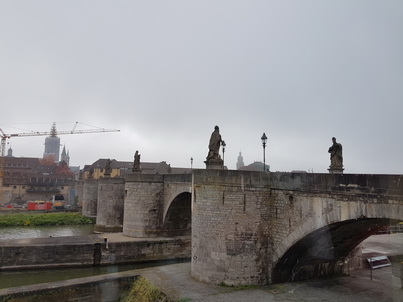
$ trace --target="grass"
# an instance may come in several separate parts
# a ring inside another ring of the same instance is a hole
[[[95,224],[95,219],[91,218],[85,217],[78,213],[56,212],[58,213],[39,213],[41,214],[33,213],[26,213],[8,214],[0,215],[0,227],[25,226],[41,226],[64,225],[70,225],[91,224]]]
[[[141,276],[135,281],[134,281],[132,286],[130,290],[119,302],[139,302],[137,301],[146,302],[174,302],[170,299],[156,287],[143,277]]]

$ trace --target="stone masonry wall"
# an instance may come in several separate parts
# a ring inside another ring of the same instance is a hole
[[[163,223],[162,219],[163,215],[163,175],[141,175],[132,175],[126,179],[125,190],[124,212],[123,233],[124,235],[134,237],[156,237],[160,235],[163,227]]]
[[[82,211],[83,216],[90,217],[96,217],[97,213],[97,209],[98,187],[98,180],[94,179],[86,179],[88,180],[84,180],[83,190]]]
[[[268,214],[270,205],[270,191],[265,187],[268,181],[267,174],[230,171],[208,170],[208,171],[194,171],[194,186],[192,208],[192,276],[199,280],[211,283],[224,283],[228,285],[240,285],[263,284],[267,283],[268,270],[270,269],[270,263],[271,241],[269,231],[270,218]]]
[[[76,182],[75,185],[76,196],[78,200],[78,206],[83,206],[82,202],[83,200],[84,180],[80,180]]]
[[[125,182],[123,178],[101,178],[98,182],[98,192],[97,213],[96,224],[94,227],[94,232],[121,232],[123,227],[124,206]]]

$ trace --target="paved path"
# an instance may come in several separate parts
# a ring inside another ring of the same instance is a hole
[[[138,272],[145,277],[171,297],[185,301],[226,302],[294,301],[349,302],[403,302],[403,290],[399,279],[393,276],[391,266],[374,270],[371,277],[370,271],[366,268],[352,272],[349,276],[324,278],[300,282],[278,284],[261,287],[241,289],[208,284],[196,281],[191,277],[190,270],[191,263],[184,263],[144,269]],[[363,252],[372,254],[376,251],[380,254],[391,255],[403,252],[403,234],[395,234],[390,236],[384,235],[374,236],[363,244]]]
[[[390,267],[380,269],[375,272],[371,282],[369,272],[367,269],[360,270],[349,276],[326,278],[301,282],[287,283],[261,287],[251,288],[235,288],[208,284],[196,281],[190,276],[190,263],[184,263],[144,269],[137,272],[146,278],[171,297],[179,300],[188,301],[223,302],[244,302],[251,301],[255,302],[266,301],[295,301],[358,302],[403,302],[403,290],[400,286],[400,281],[396,278],[392,278]]]

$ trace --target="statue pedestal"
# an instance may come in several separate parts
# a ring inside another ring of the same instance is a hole
[[[206,169],[222,170],[224,168],[223,165],[223,160],[219,158],[217,159],[212,159],[204,161],[204,162],[206,165]]]
[[[340,167],[336,167],[334,168],[329,168],[328,170],[330,174],[343,174],[344,168]]]
[[[142,174],[142,170],[140,169],[133,169],[131,174]]]

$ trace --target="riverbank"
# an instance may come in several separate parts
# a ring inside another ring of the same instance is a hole
[[[339,301],[350,302],[358,302],[362,301],[371,302],[391,301],[398,302],[402,301],[403,291],[400,284],[400,280],[392,275],[391,267],[386,267],[375,270],[371,275],[368,268],[352,272],[348,276],[321,278],[300,282],[277,284],[259,287],[229,287],[204,283],[194,280],[191,276],[191,263],[183,263],[125,272],[125,276],[136,276],[140,275],[144,277],[170,297],[179,301],[234,302],[255,301],[323,301],[334,302]],[[374,253],[380,253],[388,256],[403,252],[403,234],[395,234],[391,235],[380,235],[371,237],[363,243],[363,258]],[[9,296],[13,293],[29,292],[33,290],[55,288],[55,282],[0,290],[0,298]],[[111,234],[107,242],[119,241],[121,234]],[[135,242],[140,239],[123,236],[123,239]],[[79,282],[75,279],[65,283],[61,282],[57,283],[59,287],[72,282]],[[80,283],[89,283],[95,280],[89,279],[80,279]],[[113,277],[109,274],[100,276],[97,279]],[[96,235],[100,241],[103,235]],[[39,244],[43,239],[37,239]],[[115,294],[121,294],[117,290]],[[107,301],[118,301],[113,299]],[[61,302],[65,300],[57,300]]]
[[[83,216],[79,213],[67,212],[50,212],[46,213],[28,212],[20,212],[22,213],[4,214],[0,215],[0,227],[28,226],[34,226],[67,225],[94,224],[96,219]]]

